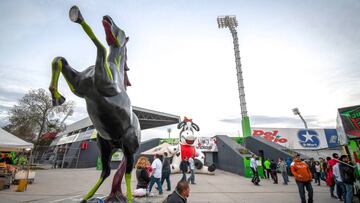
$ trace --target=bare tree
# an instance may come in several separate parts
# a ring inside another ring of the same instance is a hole
[[[39,89],[35,90],[31,90],[21,98],[18,102],[18,104],[13,106],[9,111],[9,120],[10,124],[5,128],[9,131],[19,137],[31,142],[35,143],[35,149],[39,143],[39,139],[41,138],[41,135],[47,132],[59,131],[64,130],[64,126],[61,118],[66,117],[73,114],[74,102],[72,101],[66,102],[60,106],[53,107],[51,97],[49,93],[43,89]]]

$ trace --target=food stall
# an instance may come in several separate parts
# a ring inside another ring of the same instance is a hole
[[[35,178],[35,172],[31,171],[29,165],[21,167],[22,170],[18,170],[17,168],[10,164],[5,162],[0,162],[0,187],[5,188],[9,188],[11,183],[19,179],[26,179],[31,181],[29,182],[33,182]],[[12,152],[24,152],[22,153],[29,152],[33,148],[33,144],[25,141],[0,128],[0,152],[8,155]]]

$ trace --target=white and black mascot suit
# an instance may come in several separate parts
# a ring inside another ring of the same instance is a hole
[[[178,129],[181,129],[180,134],[180,143],[177,145],[168,147],[169,155],[167,156],[172,157],[171,173],[179,173],[180,171],[179,167],[182,160],[186,157],[189,159],[189,157],[194,157],[195,167],[195,173],[209,174],[213,174],[216,169],[215,165],[213,164],[209,166],[204,166],[205,155],[199,150],[195,146],[196,138],[194,135],[194,130],[199,131],[199,126],[195,124],[192,120],[185,117],[183,121],[177,125]]]

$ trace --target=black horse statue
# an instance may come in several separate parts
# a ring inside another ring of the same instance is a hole
[[[101,154],[101,159],[103,166],[102,172],[100,177],[93,188],[83,198],[82,202],[87,202],[95,193],[103,182],[110,174],[110,160],[114,151],[118,149],[123,149],[124,157],[114,177],[110,195],[106,198],[106,202],[132,202],[132,196],[130,184],[132,171],[134,162],[134,154],[139,147],[138,138],[140,134],[140,126],[137,116],[133,113],[131,103],[125,88],[130,85],[126,72],[128,69],[126,64],[127,56],[126,44],[129,38],[125,34],[114,22],[110,16],[104,16],[102,22],[106,35],[106,39],[110,52],[107,56],[107,50],[97,38],[82,16],[78,7],[74,5],[69,12],[69,16],[72,21],[79,24],[95,45],[97,49],[97,57],[94,65],[81,72],[74,70],[63,57],[55,57],[52,63],[52,79],[49,88],[52,95],[53,105],[61,105],[66,100],[58,91],[58,80],[61,72],[64,76],[72,92],[76,95],[86,100],[87,110],[90,118],[97,131],[97,141]],[[124,173],[125,177],[127,197],[122,194],[121,183]]]

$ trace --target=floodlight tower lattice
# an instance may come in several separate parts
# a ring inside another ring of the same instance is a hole
[[[231,16],[227,15],[229,16],[219,16],[217,19],[219,29],[220,28],[229,28],[233,38],[234,49],[235,55],[235,60],[237,73],[238,87],[239,94],[240,104],[242,119],[242,127],[243,137],[247,137],[251,135],[251,131],[249,118],[247,114],[246,102],[245,97],[244,85],[242,73],[241,62],[238,39],[236,28],[238,26],[238,22],[237,21],[236,16]]]

